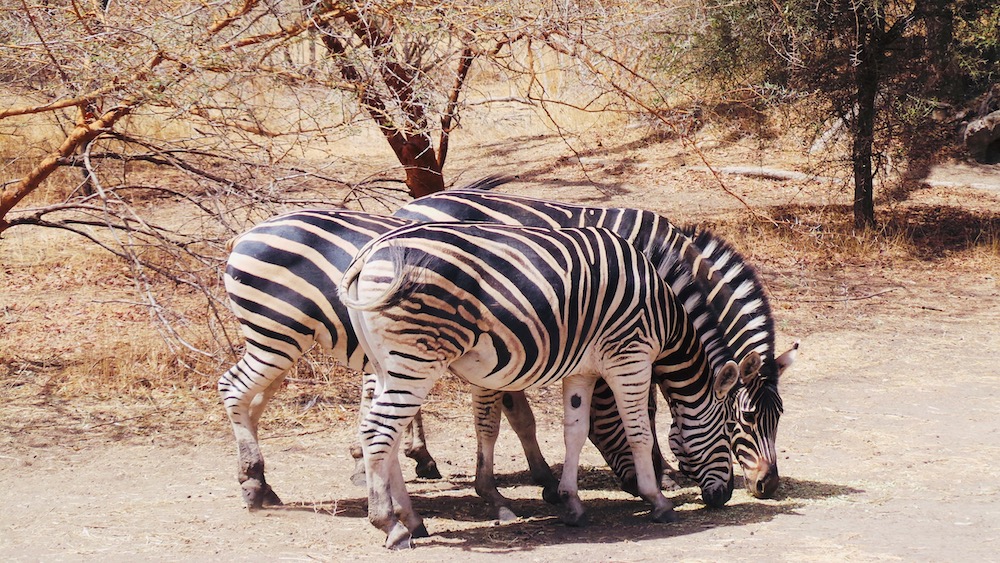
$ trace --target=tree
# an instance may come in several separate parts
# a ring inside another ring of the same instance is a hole
[[[541,2],[527,6],[507,1],[462,3],[323,0],[279,3],[244,0],[222,7],[176,0],[155,5],[72,3],[68,6],[30,5],[22,0],[19,7],[0,12],[8,36],[0,50],[0,71],[10,79],[4,87],[18,103],[0,109],[0,121],[12,131],[30,126],[18,117],[35,116],[65,126],[67,120],[75,121],[24,176],[4,182],[0,201],[0,232],[9,225],[8,213],[60,167],[79,165],[84,150],[113,139],[142,155],[152,146],[170,145],[172,164],[208,152],[234,163],[265,157],[253,167],[274,166],[297,146],[321,144],[323,138],[352,127],[361,113],[376,123],[403,168],[409,195],[416,196],[442,189],[449,142],[460,120],[464,88],[478,61],[481,74],[504,76],[523,101],[534,105],[569,104],[583,111],[619,111],[655,90],[654,82],[643,76],[642,36],[669,14],[662,8],[638,8],[627,2],[577,3]],[[546,51],[574,64],[583,86],[568,99],[545,89],[537,74],[546,72]],[[168,118],[190,124],[194,138],[147,139],[145,148],[125,141],[144,137],[136,131],[137,122]],[[317,42],[325,48],[326,56],[315,56]],[[297,101],[284,106],[281,95]],[[145,155],[146,162],[164,162]]]
[[[956,101],[955,97],[974,95],[984,90],[982,71],[996,61],[995,43],[977,47],[961,33],[954,33],[958,26],[980,30],[983,36],[997,36],[994,4],[974,0],[947,2],[940,0],[895,1],[871,1],[821,0],[817,2],[739,0],[735,2],[710,2],[706,7],[697,58],[712,78],[728,87],[740,87],[769,97],[777,88],[791,99],[817,95],[826,111],[816,117],[820,121],[832,118],[847,121],[851,135],[851,159],[854,182],[854,219],[858,229],[874,227],[874,180],[879,143],[891,142],[892,131],[915,127],[905,117],[932,107],[939,101]],[[910,137],[926,143],[928,139],[911,133]]]

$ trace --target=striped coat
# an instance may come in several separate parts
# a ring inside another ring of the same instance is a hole
[[[397,211],[396,216],[418,221],[465,221],[557,227],[595,226],[609,228],[641,249],[682,301],[715,365],[733,358],[741,364],[742,384],[732,400],[736,429],[733,441],[734,452],[744,471],[749,492],[757,497],[770,497],[778,487],[777,454],[775,440],[782,404],[777,385],[780,374],[793,362],[798,345],[777,357],[774,352],[774,323],[763,285],[757,273],[732,246],[707,230],[675,228],[667,219],[653,212],[634,209],[589,207],[472,189],[444,191],[415,200]],[[592,439],[624,484],[633,480],[631,455],[624,442],[608,389],[597,385]],[[674,431],[671,445],[685,473],[691,474],[683,454],[680,432]]]
[[[653,505],[653,518],[662,521],[674,520],[671,505],[658,489],[651,461],[653,439],[646,408],[654,365],[669,372],[685,372],[674,397],[680,426],[698,438],[685,444],[716,481],[712,494],[728,497],[733,488],[725,396],[736,380],[737,364],[729,362],[715,374],[709,367],[687,315],[647,258],[629,243],[606,229],[545,229],[526,227],[437,223],[402,227],[365,246],[345,273],[340,288],[341,298],[351,310],[351,320],[377,374],[376,397],[362,424],[361,434],[369,483],[369,520],[387,534],[387,547],[408,546],[411,536],[426,533],[406,494],[396,456],[400,430],[418,410],[434,383],[448,371],[481,388],[518,391],[563,381],[567,455],[558,491],[567,507],[567,522],[580,523],[584,514],[576,489],[576,470],[590,420],[590,398],[597,379],[602,376],[612,390],[634,456],[639,494]]]

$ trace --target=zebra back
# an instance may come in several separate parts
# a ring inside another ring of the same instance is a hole
[[[260,223],[234,240],[225,273],[225,284],[234,310],[241,324],[249,351],[268,362],[279,362],[287,368],[315,343],[332,352],[336,359],[355,369],[363,369],[364,355],[350,322],[347,309],[337,297],[336,289],[344,271],[360,248],[374,238],[408,222],[402,219],[346,210],[301,210],[281,215]]]
[[[654,212],[629,208],[611,208],[589,207],[507,194],[463,189],[436,193],[409,203],[396,212],[394,216],[419,221],[450,221],[483,222],[551,227],[598,227],[610,229],[633,244],[648,258],[682,303],[706,348],[714,368],[733,358],[739,359],[729,343],[743,340],[773,342],[773,327],[765,299],[762,306],[766,322],[759,324],[757,319],[748,315],[747,307],[727,308],[726,304],[744,295],[763,296],[762,291],[746,292],[742,282],[748,278],[755,289],[762,286],[752,269],[723,241],[704,230],[704,240],[713,243],[712,250],[721,250],[715,254],[707,254],[682,230],[677,228],[666,218]],[[724,277],[712,260],[729,258],[727,275],[743,274],[742,279]]]
[[[420,223],[397,229],[365,246],[345,272],[340,287],[340,299],[350,308],[362,311],[384,311],[392,306],[400,346],[410,346],[409,338],[422,342],[426,332],[445,333],[457,351],[474,348],[483,334],[489,334],[490,361],[496,363],[483,380],[469,377],[446,347],[437,352],[454,372],[487,389],[517,390],[540,386],[572,374],[589,356],[588,347],[598,345],[603,356],[614,357],[609,348],[629,347],[634,330],[643,335],[637,345],[649,340],[648,362],[670,351],[666,344],[678,341],[686,315],[645,257],[632,246],[607,229],[553,229],[493,224],[450,223]],[[481,362],[475,365],[474,374],[490,366]],[[367,300],[356,294],[365,283]],[[430,317],[441,325],[427,325]]]

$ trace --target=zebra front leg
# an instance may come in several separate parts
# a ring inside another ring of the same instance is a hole
[[[498,490],[495,477],[495,446],[498,435],[501,411],[501,401],[505,392],[481,388],[473,386],[474,421],[477,441],[477,454],[475,488],[478,495],[495,508],[500,522],[509,522],[517,518],[511,507],[510,501],[501,495]]]
[[[592,398],[590,438],[619,480],[622,490],[636,496],[640,496],[637,483],[632,450],[628,443],[623,423],[611,388],[603,378],[598,378]],[[654,431],[653,457],[652,461],[657,475],[661,476],[665,465]],[[652,422],[655,418],[657,404],[655,394],[650,393],[648,409],[651,426],[656,427]],[[663,480],[676,488],[667,476],[663,475]]]
[[[651,362],[647,358],[628,362],[622,360],[619,365],[625,366],[641,362],[645,367],[636,373],[625,373],[604,378],[614,394],[617,407],[622,417],[622,422],[635,464],[636,483],[639,496],[652,505],[651,518],[654,522],[668,523],[678,521],[673,505],[661,492],[660,480],[653,462],[655,438],[651,424],[649,410],[652,367]]]
[[[517,435],[523,448],[533,482],[543,488],[542,495],[544,500],[550,504],[559,504],[558,481],[553,474],[540,449],[537,439],[536,421],[524,391],[518,392],[507,392],[503,394],[502,401],[503,411],[510,425]]]
[[[563,470],[558,489],[560,498],[565,507],[563,521],[569,526],[584,526],[587,522],[585,510],[578,494],[578,474],[580,454],[588,436],[590,417],[590,408],[591,398],[596,378],[576,375],[563,379],[564,428],[565,456]]]
[[[259,446],[258,435],[259,420],[268,402],[278,390],[287,370],[280,362],[268,363],[248,353],[222,376],[218,383],[218,390],[229,417],[237,444],[238,462],[238,476],[244,501],[250,510],[282,504],[280,499],[266,482],[264,471],[264,460]]]

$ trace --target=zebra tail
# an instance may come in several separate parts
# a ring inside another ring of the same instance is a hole
[[[245,233],[240,234],[235,236],[227,240],[225,244],[225,248],[227,253],[232,253],[232,251],[238,241]]]
[[[361,311],[382,311],[398,303],[407,297],[418,285],[412,278],[412,268],[405,268],[404,249],[393,245],[388,246],[393,267],[393,280],[382,293],[366,301],[359,301],[357,293],[357,285],[361,272],[373,251],[375,245],[369,244],[361,250],[346,270],[338,289],[341,301],[349,308]]]

